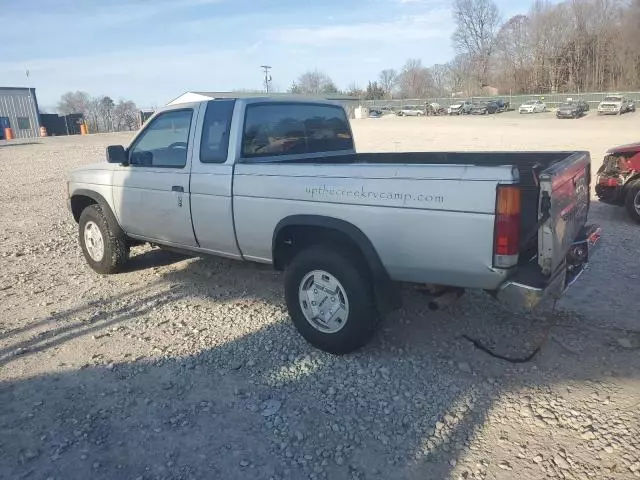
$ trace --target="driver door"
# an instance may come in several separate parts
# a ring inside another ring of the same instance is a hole
[[[190,208],[190,159],[194,138],[193,132],[198,106],[194,108],[183,108],[165,111],[154,117],[128,148],[129,165],[116,167],[113,179],[115,212],[124,231],[129,234],[151,240],[182,246],[197,246],[192,226]]]

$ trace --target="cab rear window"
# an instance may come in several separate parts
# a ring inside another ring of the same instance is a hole
[[[353,141],[345,111],[341,106],[294,103],[270,103],[268,104],[255,104],[247,106],[242,143],[242,156],[246,158],[319,153],[349,150],[353,149]]]

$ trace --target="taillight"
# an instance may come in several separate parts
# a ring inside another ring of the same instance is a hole
[[[605,187],[617,187],[621,184],[619,178],[605,177],[604,176],[599,178],[598,184]]]
[[[509,268],[515,266],[518,261],[520,234],[521,196],[519,187],[509,186],[498,186],[497,192],[495,226],[494,257],[494,266],[500,268]]]

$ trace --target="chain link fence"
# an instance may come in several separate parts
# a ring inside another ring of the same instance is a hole
[[[591,108],[596,108],[599,103],[607,96],[613,94],[610,92],[593,93],[564,93],[542,94],[487,96],[459,97],[433,97],[417,99],[370,100],[362,100],[360,105],[371,108],[387,107],[395,110],[399,110],[407,106],[424,106],[432,103],[436,103],[445,108],[462,100],[471,100],[474,102],[480,102],[499,99],[509,103],[511,109],[517,109],[520,105],[532,100],[543,100],[550,109],[556,108],[560,104],[570,99],[574,101],[581,100],[585,101],[589,104]],[[614,92],[633,100],[640,104],[640,92]]]

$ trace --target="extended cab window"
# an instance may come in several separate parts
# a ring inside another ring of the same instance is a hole
[[[130,165],[139,166],[181,168],[186,165],[188,140],[192,115],[191,109],[164,112],[157,116],[147,127],[130,150]]]
[[[296,154],[319,153],[353,149],[353,142],[345,111],[341,106],[283,103],[249,105],[246,110],[246,116],[242,144],[242,157],[274,156]]]
[[[200,150],[200,160],[204,163],[224,163],[227,159],[229,140],[229,134],[233,112],[235,104],[235,100],[213,100],[208,103],[205,115],[202,134]]]

